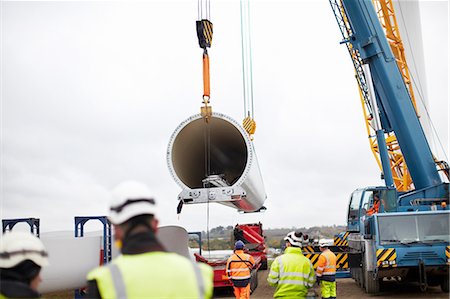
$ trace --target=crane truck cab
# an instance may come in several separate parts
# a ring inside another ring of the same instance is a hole
[[[348,219],[347,223],[348,227],[347,231],[352,232],[362,232],[364,229],[364,221],[370,216],[368,212],[374,205],[374,200],[378,197],[380,201],[378,211],[376,212],[392,212],[397,210],[397,199],[398,197],[396,189],[392,187],[380,186],[382,187],[369,187],[357,189],[351,194],[348,212]]]
[[[398,205],[399,200],[395,189],[387,187],[369,187],[355,190],[350,197],[348,216],[348,227],[349,265],[351,275],[366,292],[374,294],[378,293],[383,280],[411,281],[418,282],[423,291],[429,286],[440,286],[444,292],[449,292],[450,234],[449,227],[450,211],[430,206],[426,209],[422,206],[415,207],[411,205],[410,208],[416,210],[404,212]],[[367,210],[372,206],[375,195],[379,196],[381,205],[378,212],[367,216]]]

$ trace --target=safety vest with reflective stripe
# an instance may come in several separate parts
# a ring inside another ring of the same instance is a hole
[[[159,298],[212,298],[213,286],[213,272],[211,267],[202,263],[197,264],[184,257],[174,253],[162,252],[150,252],[146,253],[131,255],[121,255],[115,259],[112,263],[95,269],[88,274],[87,280],[96,280],[98,289],[102,298],[121,298]]]
[[[227,275],[230,279],[234,279],[238,280],[247,279],[251,277],[251,270],[254,264],[254,259],[251,255],[247,254],[242,250],[235,250],[235,252],[228,260],[226,266]]]
[[[325,249],[321,254],[318,261],[317,265],[316,274],[319,279],[319,277],[326,281],[335,281],[336,267],[336,256],[333,252],[328,249]]]
[[[308,289],[312,287],[316,281],[314,269],[310,260],[303,255],[301,248],[295,247],[287,247],[284,254],[276,258],[272,264],[267,280],[270,286],[276,286],[276,290],[274,294],[274,298],[288,297],[291,298],[306,298],[308,291]]]

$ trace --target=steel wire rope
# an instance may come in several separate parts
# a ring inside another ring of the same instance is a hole
[[[240,0],[240,10],[241,32],[241,39],[242,61],[243,83],[244,105],[244,118],[248,116],[254,119],[253,89],[252,70],[252,51],[251,44],[250,21],[250,4],[248,0]],[[245,12],[246,14],[246,18],[244,18]]]
[[[209,228],[210,216],[210,207],[209,205],[210,203],[208,199],[207,206],[207,242],[209,257],[211,256],[210,239],[210,232]]]
[[[208,0],[206,1],[207,11],[207,15],[206,15],[208,20],[211,20],[210,11],[210,1]]]
[[[204,151],[205,165],[205,177],[208,178],[211,173],[211,167],[210,162],[211,158],[210,149],[211,148],[210,143],[211,143],[210,136],[210,126],[209,122],[204,121],[205,128],[204,131],[204,147],[205,153]],[[207,203],[207,225],[206,223],[207,229],[207,242],[209,254],[210,256],[210,242],[209,225],[210,219],[209,198],[208,196]],[[205,182],[202,186],[205,187]],[[207,182],[206,182],[207,185],[209,183]]]
[[[203,5],[204,7],[205,13],[205,17],[207,20],[211,20],[210,17],[210,2],[209,0],[205,0],[205,2],[202,1],[204,0],[199,0],[197,1],[198,7],[198,20],[202,20],[203,18]]]
[[[210,148],[211,148],[210,143],[210,130],[209,123],[205,120],[204,139],[204,143],[205,175],[206,179],[211,173],[211,165],[210,161],[211,157]],[[208,197],[207,204],[207,224],[206,222],[207,230],[207,243],[209,255],[210,255],[210,237],[209,230],[210,216],[209,201]],[[198,0],[198,19],[199,21],[203,20],[203,0]],[[210,0],[205,0],[205,16],[207,20],[210,20]],[[202,186],[205,187],[205,182]],[[206,54],[206,47],[204,50]]]
[[[421,78],[417,79],[417,84],[414,74],[411,73],[411,77],[414,84],[417,88],[418,94],[419,94],[419,98],[423,106],[427,116],[428,120],[429,123],[442,151],[445,158],[448,162],[448,158],[444,148],[437,131],[432,120],[429,112],[427,107],[426,106],[424,101],[423,90],[420,79]],[[407,39],[408,46],[410,49],[414,67],[417,69],[417,67],[415,59],[410,42],[409,37],[409,33],[407,28],[405,25],[405,31],[407,38]],[[403,12],[400,4],[399,2],[400,14],[401,16],[404,24],[405,24]],[[435,136],[430,136],[433,138]]]

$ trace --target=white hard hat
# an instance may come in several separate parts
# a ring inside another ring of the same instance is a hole
[[[324,241],[319,241],[319,247],[328,247],[328,242]]]
[[[155,201],[150,191],[147,186],[141,183],[133,181],[125,181],[115,187],[112,192],[112,199],[110,205],[109,221],[115,225],[121,224],[134,217],[140,215],[152,215],[156,216],[157,209]]]
[[[292,245],[298,247],[302,247],[302,235],[301,233],[297,233],[294,231],[290,232],[287,235],[284,239],[284,240],[289,242]]]
[[[0,268],[11,268],[26,260],[30,260],[41,267],[48,265],[48,255],[41,240],[29,232],[11,231],[13,232],[5,232],[0,241]]]

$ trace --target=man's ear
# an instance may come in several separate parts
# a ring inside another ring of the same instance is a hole
[[[158,231],[158,226],[159,222],[158,219],[154,218],[152,218],[151,223],[151,227],[155,233]]]

